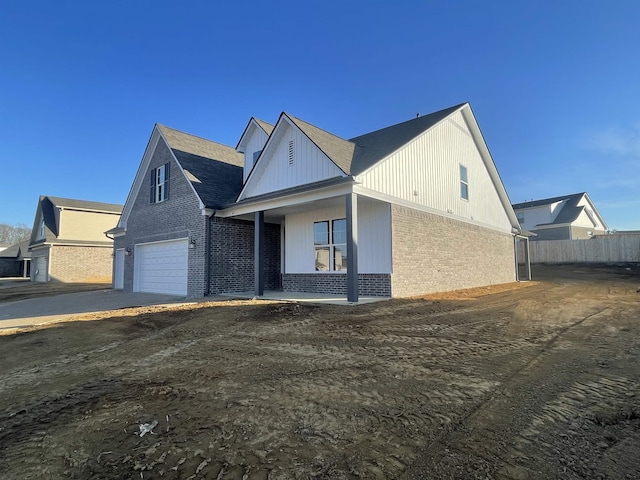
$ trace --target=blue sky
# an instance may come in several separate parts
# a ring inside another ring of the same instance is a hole
[[[611,229],[640,229],[640,2],[635,0],[491,1],[246,1],[165,0],[57,1],[0,1],[0,223],[32,225],[39,194],[124,204],[153,127],[156,122],[235,147],[250,115],[273,122],[283,110],[344,138],[348,138],[469,100],[512,202],[587,191]]]

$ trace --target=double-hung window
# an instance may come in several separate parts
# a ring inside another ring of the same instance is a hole
[[[461,198],[465,200],[469,200],[469,189],[467,169],[464,165],[460,165],[460,192]]]
[[[315,271],[346,271],[347,267],[347,262],[346,239],[347,235],[346,228],[346,218],[316,222],[314,224]]]
[[[161,203],[169,197],[169,163],[168,163],[157,168],[152,169],[150,175],[150,203]]]

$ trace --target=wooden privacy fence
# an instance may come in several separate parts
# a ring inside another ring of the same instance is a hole
[[[577,263],[588,262],[615,263],[640,262],[640,235],[609,235],[597,236],[583,240],[564,240],[530,241],[530,255],[531,263]]]

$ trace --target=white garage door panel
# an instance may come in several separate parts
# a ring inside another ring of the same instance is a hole
[[[187,295],[188,248],[187,239],[176,241],[137,245],[135,250],[136,278],[136,291],[144,292],[183,295]]]

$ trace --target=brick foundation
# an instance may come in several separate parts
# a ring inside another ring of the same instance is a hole
[[[330,274],[320,273],[318,274],[284,274],[282,280],[284,292],[294,292],[323,293],[328,294],[347,295],[346,274]],[[370,296],[391,297],[391,276],[388,274],[359,274],[359,295],[364,296]]]

